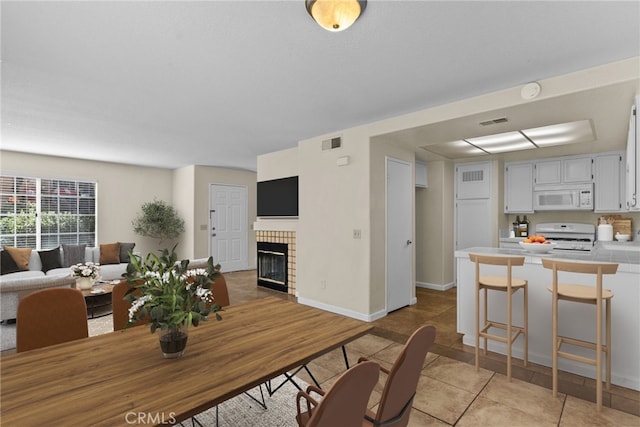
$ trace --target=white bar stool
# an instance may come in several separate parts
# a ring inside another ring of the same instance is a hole
[[[524,366],[527,366],[528,358],[528,284],[527,280],[512,277],[512,266],[522,266],[524,262],[524,256],[507,256],[485,255],[470,253],[469,257],[475,264],[475,273],[476,287],[475,304],[476,328],[475,361],[476,371],[479,371],[479,351],[480,337],[484,337],[484,352],[486,356],[488,339],[505,343],[507,348],[507,376],[509,383],[511,380],[512,345],[519,335],[523,334],[523,358]],[[505,292],[507,296],[507,322],[503,323],[488,319],[488,290]],[[523,305],[523,326],[513,326],[512,321],[512,295],[520,289],[524,290]],[[506,276],[480,276],[480,264],[506,266]],[[484,312],[482,328],[480,324],[480,291],[484,290]],[[490,328],[498,328],[507,331],[506,336],[495,335],[488,332]]]
[[[598,263],[570,261],[542,258],[543,267],[553,271],[553,284],[547,288],[553,295],[552,301],[553,339],[552,369],[553,375],[553,396],[557,397],[558,385],[558,357],[564,358],[596,366],[596,395],[597,411],[601,411],[602,405],[602,354],[606,353],[606,389],[610,390],[611,380],[611,300],[613,293],[609,290],[602,288],[603,274],[616,274],[618,263]],[[582,303],[592,304],[596,306],[596,343],[562,336],[558,334],[558,304],[560,300]],[[558,271],[596,275],[596,286],[569,284],[559,284],[558,277]],[[595,355],[594,359],[560,350],[564,343],[595,350]],[[603,345],[602,332],[602,312],[603,300],[606,304],[606,344]]]

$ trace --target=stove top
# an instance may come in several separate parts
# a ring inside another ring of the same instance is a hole
[[[580,223],[542,223],[536,225],[535,230],[536,235],[542,234],[548,240],[558,244],[553,250],[566,251],[578,251],[587,252],[592,250],[594,245],[595,239],[596,229],[594,224]]]

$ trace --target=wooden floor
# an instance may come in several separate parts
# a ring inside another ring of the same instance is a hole
[[[425,324],[433,324],[437,329],[437,338],[431,352],[465,363],[474,364],[474,348],[462,344],[462,335],[456,332],[456,321],[457,287],[444,291],[438,291],[416,288],[417,304],[394,311],[381,319],[372,322],[375,326],[374,334],[391,340],[403,344],[414,330]],[[244,271],[225,274],[229,289],[231,302],[236,303],[270,295],[295,300],[295,297],[279,292],[257,287],[256,282],[255,271]],[[603,405],[640,417],[640,392],[612,385],[612,391],[603,390]],[[595,380],[577,375],[561,372],[559,378],[559,392],[595,403]],[[512,376],[517,379],[551,389],[551,368],[531,363],[525,368],[520,359],[513,359]],[[481,356],[480,366],[488,370],[506,375],[506,356],[490,352],[487,356]]]

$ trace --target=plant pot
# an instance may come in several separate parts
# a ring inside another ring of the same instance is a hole
[[[186,347],[188,336],[188,329],[183,326],[178,326],[164,330],[160,330],[159,337],[160,346],[164,357],[168,359],[173,359],[182,357],[183,354]]]
[[[93,285],[93,281],[91,277],[79,277],[77,278],[76,279],[76,288],[82,290],[86,290],[91,289]]]

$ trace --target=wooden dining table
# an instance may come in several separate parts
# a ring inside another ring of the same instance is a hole
[[[221,312],[222,321],[210,320],[190,329],[185,355],[178,359],[163,359],[157,334],[151,334],[147,326],[140,326],[57,345],[2,357],[0,365],[0,423],[4,426],[39,426],[52,425],[101,426],[134,425],[180,422],[281,374],[300,366],[369,332],[374,327],[365,322],[274,297],[270,297],[228,307]]]

